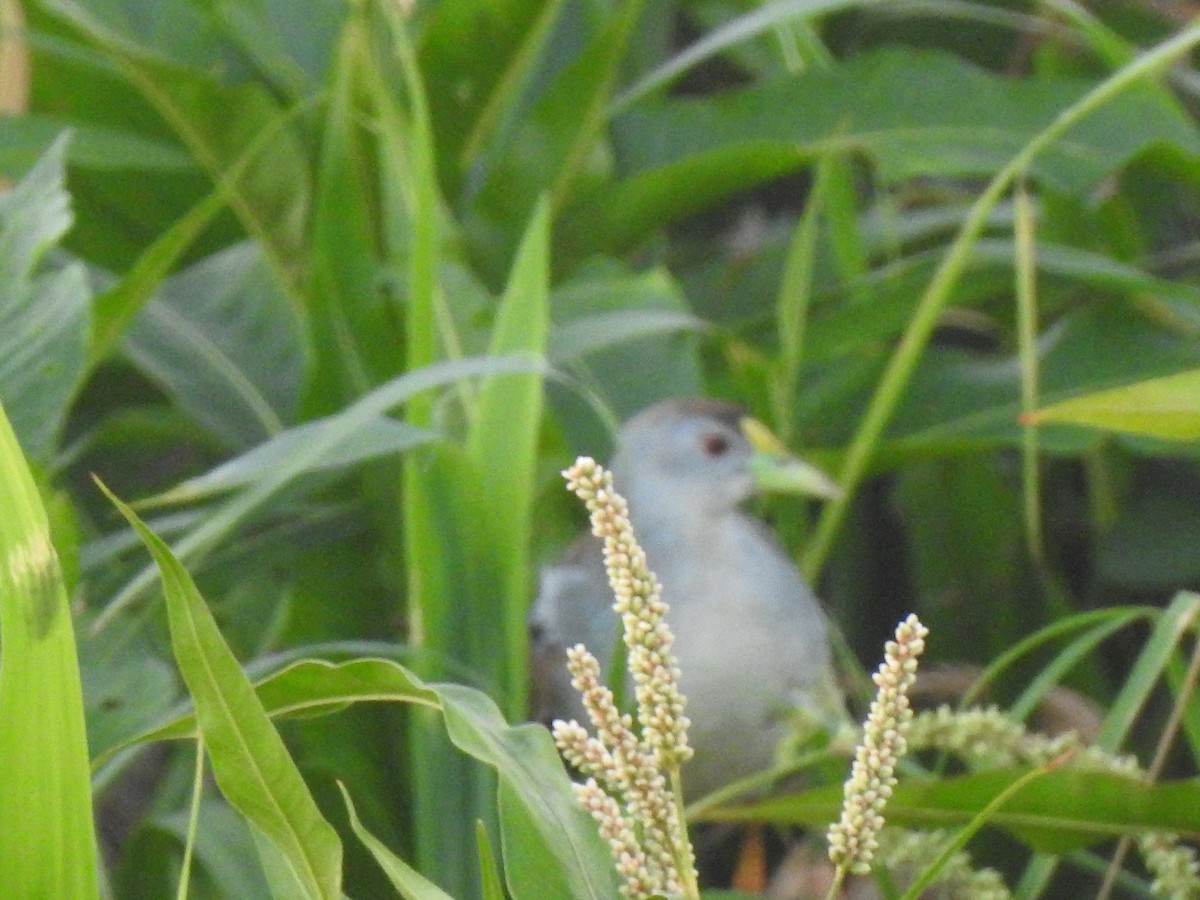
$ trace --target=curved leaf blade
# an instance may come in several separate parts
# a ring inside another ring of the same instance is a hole
[[[163,541],[143,524],[138,516],[100,483],[101,488],[135,529],[154,558],[162,576],[173,649],[179,668],[196,705],[198,723],[211,757],[215,777],[228,801],[273,843],[307,899],[341,900],[342,846],[335,830],[322,815],[250,682],[227,645],[194,582]]]

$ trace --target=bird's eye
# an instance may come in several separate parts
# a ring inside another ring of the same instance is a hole
[[[710,433],[703,438],[703,448],[705,453],[711,457],[718,457],[723,455],[728,451],[730,444],[729,440],[725,435],[717,433]]]

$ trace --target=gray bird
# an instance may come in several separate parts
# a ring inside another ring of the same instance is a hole
[[[611,469],[616,490],[628,500],[632,524],[670,609],[666,620],[674,632],[695,755],[682,772],[689,801],[772,765],[778,747],[798,719],[833,728],[846,718],[832,672],[828,622],[815,596],[767,527],[739,507],[766,481],[780,485],[789,471],[806,479],[805,492],[828,495],[837,489],[822,475],[773,449],[763,453],[761,438],[770,434],[730,404],[706,400],[670,400],[641,411],[621,428]],[[530,619],[535,711],[542,718],[583,716],[565,669],[565,648],[582,642],[607,666],[620,631],[602,561],[601,541],[588,533],[571,546],[562,562],[545,568]]]

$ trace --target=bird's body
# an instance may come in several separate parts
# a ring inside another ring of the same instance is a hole
[[[770,766],[777,747],[798,712],[826,720],[837,701],[831,671],[828,624],[816,598],[771,533],[739,506],[755,489],[749,463],[754,451],[740,429],[741,412],[728,404],[698,401],[669,401],[642,412],[622,427],[612,468],[615,487],[627,500],[634,529],[671,609],[666,618],[674,634],[695,757],[684,770],[685,789],[691,799]],[[606,664],[620,632],[602,562],[600,540],[588,535],[572,547],[563,563],[545,568],[530,622],[534,636],[535,691],[545,712],[558,716],[578,716],[580,708],[563,667],[564,648],[583,642]]]

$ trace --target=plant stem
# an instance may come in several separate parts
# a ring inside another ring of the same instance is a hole
[[[1015,179],[1027,171],[1035,159],[1082,119],[1132,85],[1175,60],[1200,42],[1200,21],[1129,62],[1066,109],[1024,147],[999,171],[974,203],[954,241],[918,303],[915,312],[887,366],[861,424],[850,445],[839,480],[844,494],[826,507],[804,559],[804,572],[811,580],[825,562],[858,485],[862,482],[884,432],[954,287],[966,269],[971,253],[988,217]]]

